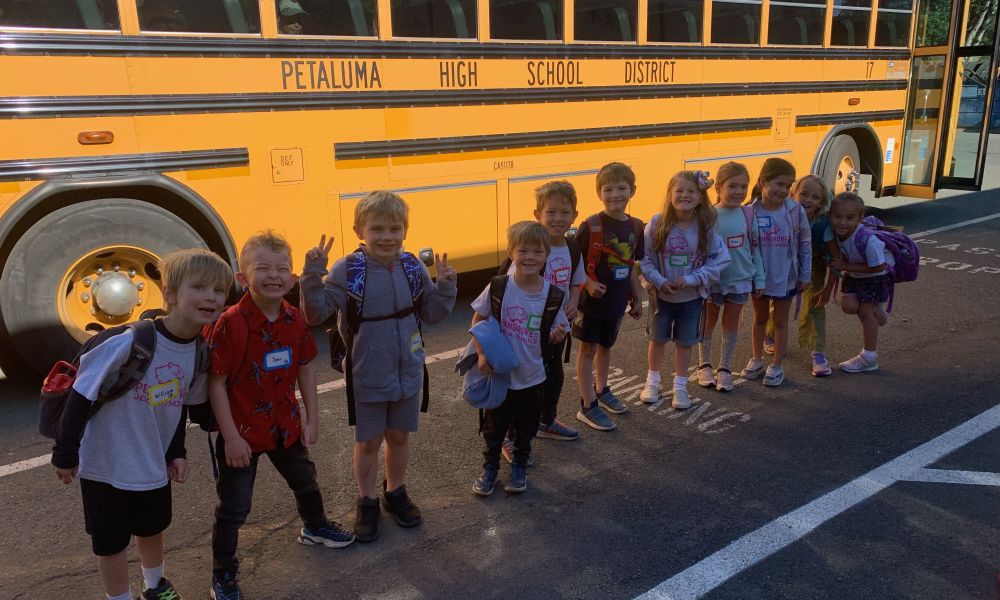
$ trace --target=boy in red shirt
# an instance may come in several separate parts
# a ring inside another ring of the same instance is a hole
[[[336,549],[354,542],[354,535],[326,517],[314,467],[307,449],[318,441],[318,418],[314,364],[317,349],[301,313],[282,299],[294,282],[290,247],[285,239],[268,230],[252,236],[242,248],[236,280],[249,291],[217,320],[210,338],[213,348],[209,396],[218,430],[216,453],[219,465],[218,492],[219,497],[212,537],[213,557],[212,599],[241,598],[236,579],[239,561],[236,557],[238,533],[249,512],[259,456],[265,453],[295,494],[297,507],[304,524],[297,541],[306,545],[321,544]],[[303,428],[294,383],[298,383],[307,415]]]

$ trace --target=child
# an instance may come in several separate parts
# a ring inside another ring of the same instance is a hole
[[[625,211],[636,190],[634,172],[626,165],[614,162],[604,166],[597,174],[597,192],[604,206],[604,211],[588,218],[579,228],[575,240],[586,263],[586,293],[581,302],[582,319],[578,317],[573,327],[573,336],[581,342],[577,360],[577,376],[582,405],[575,418],[596,430],[609,431],[617,426],[597,403],[616,414],[626,413],[627,408],[611,391],[607,383],[610,366],[610,351],[617,338],[623,314],[627,311],[632,318],[639,319],[642,314],[642,293],[636,262],[644,256],[642,231],[643,225],[639,219],[629,216]]]
[[[789,309],[795,295],[807,288],[811,280],[811,237],[808,219],[804,209],[789,197],[790,188],[795,179],[795,169],[789,162],[779,158],[768,158],[763,165],[756,190],[760,193],[752,205],[755,225],[759,232],[762,258],[765,270],[765,285],[762,296],[753,299],[752,357],[742,372],[744,379],[753,380],[764,374],[764,386],[778,386],[785,380],[782,364],[786,350]],[[762,357],[766,324],[773,304],[775,327],[775,351],[773,363],[765,369]]]
[[[134,333],[130,329],[107,339],[82,356],[76,378],[66,404],[52,458],[58,477],[66,484],[79,475],[82,495],[86,530],[90,535],[105,593],[110,600],[132,600],[126,551],[133,534],[142,567],[144,599],[180,598],[164,574],[163,533],[172,520],[170,481],[184,483],[188,472],[185,449],[186,405],[205,403],[205,376],[194,377],[197,343],[202,327],[211,323],[224,305],[226,294],[232,284],[232,271],[220,257],[206,250],[178,250],[164,257],[159,266],[167,315],[155,321],[156,339],[154,354],[141,380],[123,396],[102,406],[91,418],[87,418],[105,379],[113,376],[129,357]]]
[[[437,284],[432,281],[426,268],[412,254],[404,253],[402,247],[408,228],[408,206],[400,196],[386,191],[372,191],[355,206],[353,230],[364,242],[355,254],[337,261],[327,275],[326,266],[334,238],[321,237],[319,246],[308,251],[300,285],[303,313],[308,323],[318,325],[336,311],[341,311],[339,328],[352,347],[349,375],[356,400],[348,405],[355,418],[354,474],[359,490],[354,532],[360,542],[377,540],[380,511],[376,487],[379,450],[385,440],[385,479],[382,483],[382,504],[400,527],[414,527],[422,523],[421,511],[409,498],[405,485],[410,433],[417,431],[422,396],[425,354],[419,324],[440,322],[452,311],[457,293],[457,272],[447,264],[447,254],[435,257]],[[344,312],[348,307],[348,261],[360,259],[366,283],[358,330],[350,336]],[[421,295],[414,300],[410,277],[420,282]]]
[[[561,345],[569,328],[569,323],[563,311],[559,310],[549,331],[544,331],[543,318],[551,285],[541,274],[549,259],[551,232],[537,222],[523,221],[511,226],[508,231],[508,254],[512,262],[513,274],[507,277],[499,310],[500,331],[507,338],[518,364],[511,372],[506,398],[498,408],[485,410],[482,423],[482,434],[485,441],[483,474],[473,483],[473,493],[487,497],[492,493],[497,478],[504,434],[513,423],[514,433],[514,453],[510,476],[505,486],[507,493],[520,493],[526,490],[526,468],[530,457],[531,443],[539,428],[539,414],[546,395],[546,361],[542,356],[553,353],[553,345]],[[489,319],[493,312],[490,284],[471,305],[475,311],[472,324]],[[478,358],[478,368],[485,374],[490,374],[492,369],[479,342],[473,338]]]
[[[210,597],[217,600],[241,597],[236,577],[240,563],[236,555],[239,531],[249,514],[259,459],[265,454],[294,493],[303,526],[297,541],[306,545],[321,544],[335,549],[353,543],[354,535],[326,517],[309,448],[319,441],[314,358],[318,352],[301,313],[282,299],[296,281],[292,271],[291,249],[286,240],[268,229],[250,237],[241,249],[237,282],[248,290],[237,305],[227,310],[214,325],[210,338],[213,348],[209,395],[218,432],[216,449],[219,471],[216,487],[219,498],[212,535],[213,569]],[[295,392],[297,381],[307,416],[304,425]]]
[[[863,338],[863,348],[859,355],[839,364],[840,368],[847,373],[865,372],[878,370],[877,351],[878,328],[888,321],[882,304],[888,301],[891,282],[887,267],[893,263],[892,254],[885,252],[885,244],[874,235],[869,236],[863,257],[859,252],[854,239],[860,229],[864,227],[861,223],[864,211],[864,202],[857,194],[844,192],[834,198],[830,213],[830,226],[843,258],[835,257],[830,262],[830,268],[844,273],[841,307],[846,314],[856,314],[861,322]]]
[[[672,407],[681,411],[692,406],[687,390],[687,371],[692,346],[699,341],[702,309],[710,285],[719,281],[720,273],[730,262],[729,253],[714,228],[716,219],[715,209],[709,204],[706,191],[711,184],[705,172],[680,171],[670,179],[662,214],[654,215],[644,230],[644,247],[649,249],[640,264],[643,276],[655,291],[647,331],[649,336],[647,380],[639,398],[646,403],[657,403],[660,390],[660,370],[666,343],[672,340],[675,344],[675,375],[673,381]]]
[[[725,244],[731,259],[731,263],[721,271],[719,281],[710,285],[706,313],[705,327],[699,350],[698,382],[701,386],[725,392],[734,389],[731,363],[737,340],[741,311],[751,295],[759,298],[765,285],[765,273],[760,253],[758,232],[753,223],[752,209],[742,205],[747,195],[749,184],[749,172],[743,164],[728,162],[720,167],[715,185],[717,221],[716,231]],[[721,311],[724,345],[719,365],[713,378],[711,345],[713,332]]]

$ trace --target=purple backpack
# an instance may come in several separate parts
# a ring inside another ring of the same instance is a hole
[[[891,312],[893,295],[892,286],[896,283],[901,283],[915,281],[918,276],[920,257],[919,251],[913,240],[903,233],[887,228],[883,222],[874,216],[866,216],[861,223],[864,227],[859,230],[855,236],[855,246],[860,256],[865,256],[868,242],[873,235],[884,243],[886,251],[892,254],[895,265],[887,265],[887,269],[890,276],[890,295],[887,310]]]

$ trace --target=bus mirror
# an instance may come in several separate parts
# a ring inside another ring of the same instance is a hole
[[[576,226],[571,226],[568,230],[565,236],[569,239],[575,239],[577,232],[578,231]]]
[[[428,268],[434,265],[434,254],[432,248],[423,248],[419,250],[418,256],[421,262],[425,264]]]

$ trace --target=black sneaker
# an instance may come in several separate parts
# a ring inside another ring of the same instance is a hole
[[[516,462],[512,464],[509,478],[505,486],[505,491],[509,493],[521,493],[526,490],[527,478],[526,468],[519,463]]]
[[[243,600],[236,578],[236,573],[232,572],[227,572],[220,575],[213,575],[210,591],[210,598],[213,600]]]
[[[153,588],[147,588],[145,582],[143,582],[143,589],[141,597],[144,600],[181,600],[181,596],[176,591],[170,582],[165,577],[161,577],[157,587]]]
[[[366,543],[374,541],[379,537],[379,533],[378,529],[379,525],[380,513],[379,502],[377,498],[365,498],[363,497],[358,499],[355,521],[353,530],[357,541]]]
[[[405,484],[400,486],[392,492],[388,492],[386,481],[383,481],[383,488],[382,503],[387,512],[392,514],[397,524],[402,527],[406,528],[415,527],[422,524],[422,518],[420,510],[409,498],[406,491]]]

